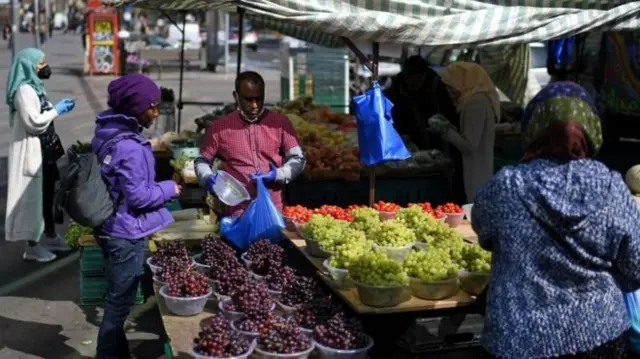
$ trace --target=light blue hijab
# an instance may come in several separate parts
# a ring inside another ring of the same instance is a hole
[[[6,104],[9,106],[11,113],[16,111],[14,104],[14,96],[20,86],[24,84],[30,85],[39,96],[45,93],[43,82],[37,75],[36,67],[45,55],[41,50],[34,48],[26,48],[17,53],[11,67],[11,70],[7,79],[6,90]]]

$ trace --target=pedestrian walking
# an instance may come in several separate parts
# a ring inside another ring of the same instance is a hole
[[[600,359],[628,358],[629,321],[622,293],[637,290],[640,286],[640,211],[620,175],[594,159],[603,142],[601,124],[593,101],[581,86],[569,82],[557,82],[548,85],[538,93],[526,108],[523,123],[523,136],[526,150],[523,163],[505,167],[476,195],[472,215],[472,225],[483,248],[492,251],[492,273],[488,291],[483,338],[485,348],[494,356],[507,359],[563,358]]]
[[[54,118],[71,111],[76,104],[70,99],[63,99],[54,106],[49,101],[42,82],[51,76],[51,70],[42,51],[34,48],[28,48],[19,52],[14,60],[7,81],[6,102],[10,110],[10,123],[12,134],[12,142],[9,148],[9,165],[5,235],[6,241],[26,241],[28,245],[22,258],[42,262],[52,261],[57,257],[53,252],[70,250],[63,238],[55,233],[55,225],[53,219],[53,189],[58,176],[55,161],[61,155],[62,147],[53,125]]]
[[[105,255],[105,271],[108,289],[104,299],[104,314],[97,341],[97,359],[130,358],[129,349],[123,326],[134,302],[139,279],[142,274],[145,238],[173,222],[172,216],[163,204],[180,195],[181,187],[172,181],[155,182],[155,162],[149,141],[142,135],[141,128],[149,128],[159,115],[160,89],[153,81],[142,75],[125,75],[113,81],[108,85],[108,105],[110,109],[97,115],[95,135],[92,141],[93,152],[99,156],[101,163],[101,173],[114,200],[116,211],[100,227],[95,229],[96,239]]]

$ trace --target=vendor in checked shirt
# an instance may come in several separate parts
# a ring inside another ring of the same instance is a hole
[[[210,169],[215,157],[223,161],[225,171],[244,184],[253,198],[255,197],[255,177],[261,177],[270,192],[272,201],[278,210],[282,211],[284,185],[296,178],[303,170],[306,162],[292,125],[285,115],[264,109],[265,85],[263,78],[256,72],[249,71],[242,73],[236,78],[234,96],[238,109],[221,119],[213,122],[203,138],[199,156],[195,161],[195,168],[199,184],[212,194],[217,175]],[[225,216],[236,216],[241,214],[248,202],[235,207],[225,208]]]

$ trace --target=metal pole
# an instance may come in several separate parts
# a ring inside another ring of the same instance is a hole
[[[378,75],[379,53],[379,43],[375,42],[377,43],[373,43],[373,47],[372,50],[373,54],[373,58],[371,62],[371,66],[372,78],[374,81],[378,81]],[[370,167],[369,186],[369,206],[373,207],[375,200],[375,186],[376,178],[375,167]]]
[[[237,72],[236,74],[238,77],[241,72],[242,62],[242,42],[244,34],[244,9],[242,8],[238,8],[239,21],[238,30],[238,35],[237,58]]]
[[[45,0],[45,29],[44,33],[46,34],[46,39],[49,39],[49,27],[53,24],[50,24],[51,16],[50,18],[51,13],[50,4],[50,0]]]
[[[17,42],[16,36],[19,31],[19,26],[20,28],[19,21],[20,23],[19,14],[19,10],[20,4],[19,0],[11,0],[12,16],[12,25],[11,39],[12,62],[16,55],[16,40]]]
[[[40,11],[39,13],[40,4],[39,0],[34,0],[33,5],[34,3],[34,30],[35,48],[40,49],[40,17]]]
[[[229,57],[229,44],[230,22],[230,17],[228,13],[225,13],[224,17],[225,27],[224,35],[225,37],[224,49],[225,67],[225,73],[228,73]]]
[[[179,85],[179,93],[177,106],[178,110],[177,132],[180,132],[181,126],[181,114],[183,106],[182,100],[183,92],[184,63],[185,40],[186,28],[186,12],[183,12],[182,40],[181,44],[180,57],[180,62]]]

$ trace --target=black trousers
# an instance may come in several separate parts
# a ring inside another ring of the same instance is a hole
[[[45,224],[45,233],[51,233],[55,232],[54,207],[54,198],[56,186],[56,182],[60,179],[60,174],[56,163],[43,163],[43,216]]]

